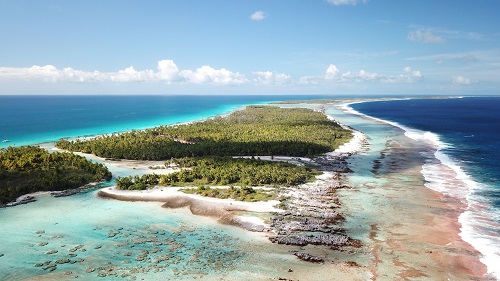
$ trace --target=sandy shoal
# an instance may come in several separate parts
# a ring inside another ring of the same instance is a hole
[[[244,202],[231,199],[222,199],[206,197],[194,194],[187,194],[182,192],[180,187],[156,187],[152,189],[137,191],[119,190],[114,187],[108,187],[99,191],[98,195],[101,197],[125,201],[139,201],[162,202],[164,208],[189,208],[192,214],[213,217],[217,219],[222,223],[234,225],[242,227],[252,231],[264,231],[267,227],[267,223],[260,216],[244,216],[236,214],[236,212],[263,213],[282,212],[282,210],[273,207],[280,202],[276,200],[272,200],[265,202]]]

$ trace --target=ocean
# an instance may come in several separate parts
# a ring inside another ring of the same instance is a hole
[[[265,236],[230,226],[221,225],[215,219],[193,216],[187,209],[169,210],[162,208],[161,203],[125,202],[98,198],[94,189],[74,196],[55,198],[48,195],[40,195],[34,203],[8,208],[0,208],[0,280],[96,280],[103,271],[114,272],[104,280],[114,280],[119,277],[129,280],[191,280],[195,279],[212,280],[260,280],[290,274],[287,269],[294,268],[297,273],[301,267],[315,276],[314,272],[324,270],[323,266],[305,264],[294,257],[287,248],[271,244]],[[41,144],[45,148],[51,149],[51,143],[59,139],[110,133],[199,120],[227,113],[246,105],[267,103],[273,101],[313,98],[326,98],[322,96],[98,96],[0,96],[0,140],[10,140],[0,143],[0,147]],[[146,172],[141,170],[109,167],[114,176],[139,175]],[[110,182],[100,186],[106,187]]]
[[[230,112],[241,106],[282,100],[299,99],[299,96],[212,96],[205,96],[0,96],[0,141],[6,140],[10,142],[1,142],[0,147],[25,145],[56,141],[61,138],[104,134],[151,127],[192,121]]]
[[[425,143],[430,150],[420,152],[425,156],[425,163],[422,167],[421,172],[425,179],[425,186],[467,203],[468,208],[458,217],[461,224],[461,237],[481,252],[483,261],[496,278],[500,278],[500,209],[500,97],[464,97],[462,98],[436,99],[416,99],[367,102],[351,104],[351,108],[360,113],[383,120],[404,130],[407,137]]]
[[[349,257],[360,265],[361,272],[377,266],[379,275],[394,276],[406,267],[402,260],[420,270],[442,271],[442,267],[411,248],[407,254],[389,243],[416,228],[398,229],[398,218],[420,218],[413,213],[429,209],[412,206],[411,198],[402,203],[396,200],[401,189],[422,185],[464,202],[469,207],[460,215],[461,237],[479,251],[490,272],[499,280],[500,248],[500,178],[499,174],[500,116],[500,97],[470,98],[416,99],[353,103],[349,111],[327,108],[326,113],[339,121],[363,132],[368,138],[366,151],[352,157],[350,167],[355,171],[349,178],[353,188],[344,190],[346,205],[353,212],[345,214],[348,234],[370,245],[370,241],[384,244],[377,256],[384,260],[396,259],[396,263],[386,262],[374,265],[374,254],[367,250]],[[74,196],[59,198],[39,196],[37,202],[0,210],[0,280],[95,280],[103,270],[112,270],[128,280],[135,278],[147,280],[183,279],[224,280],[258,280],[288,276],[292,279],[331,280],[331,276],[320,275],[331,270],[331,264],[323,265],[299,262],[290,252],[290,248],[273,245],[264,237],[237,228],[221,225],[210,219],[193,216],[186,210],[164,210],[159,203],[123,202],[98,198],[94,190]],[[50,143],[59,139],[110,133],[192,121],[228,113],[247,104],[262,104],[274,101],[338,98],[329,96],[0,96],[0,140],[10,140],[0,143],[0,147]],[[112,168],[114,176],[143,173],[137,170]],[[378,123],[352,114],[353,110],[380,119]],[[398,130],[420,145],[406,144]],[[417,162],[417,176],[409,172]],[[293,276],[299,272],[308,272],[307,276]],[[206,257],[221,257],[216,262]],[[398,141],[403,150],[392,145]],[[325,105],[314,105],[318,110]],[[389,166],[394,160],[397,165]]]

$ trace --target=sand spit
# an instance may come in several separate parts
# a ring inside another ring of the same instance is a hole
[[[239,226],[252,231],[264,231],[268,230],[268,226],[261,217],[238,216],[235,212],[271,213],[282,211],[274,207],[279,201],[273,200],[265,202],[243,202],[230,199],[222,199],[205,197],[193,194],[186,194],[181,191],[182,187],[156,187],[152,189],[143,191],[135,191],[119,190],[112,187],[110,188],[105,188],[98,192],[99,197],[110,198],[125,201],[140,201],[163,202],[163,207],[168,208],[188,208],[195,215],[209,216],[215,218],[221,223]]]
[[[215,218],[219,223],[241,227],[251,231],[260,232],[266,232],[270,241],[274,243],[308,248],[294,250],[290,253],[302,260],[315,263],[322,263],[333,262],[338,259],[333,253],[342,248],[350,247],[354,251],[361,246],[360,242],[347,236],[342,226],[343,217],[339,209],[341,205],[336,194],[338,189],[347,188],[342,182],[343,174],[351,172],[346,161],[351,153],[338,153],[334,156],[326,155],[312,159],[276,157],[272,160],[284,160],[298,164],[313,164],[324,173],[317,177],[316,181],[298,186],[277,189],[280,201],[256,202],[243,202],[230,199],[218,199],[183,193],[180,187],[157,187],[153,189],[141,191],[134,191],[118,190],[114,187],[103,189],[97,194],[102,197],[126,201],[143,201],[162,202],[164,208],[188,208],[192,214]],[[358,264],[349,260],[353,264]]]
[[[102,189],[98,194],[102,197],[128,201],[145,201],[162,202],[164,208],[188,208],[192,214],[213,217],[221,223],[242,227],[249,230],[269,233],[269,239],[272,243],[300,246],[314,245],[329,248],[333,250],[346,246],[360,247],[360,242],[352,239],[347,236],[341,226],[344,217],[339,212],[340,204],[335,191],[346,187],[342,182],[343,174],[352,172],[349,168],[346,160],[353,154],[361,150],[366,143],[364,134],[351,128],[341,125],[352,131],[355,137],[335,151],[312,159],[301,157],[267,156],[258,156],[261,160],[289,162],[298,165],[311,165],[324,172],[315,182],[288,188],[281,188],[277,195],[282,201],[254,202],[242,202],[229,199],[221,199],[204,197],[197,195],[183,193],[180,187],[157,187],[153,189],[142,191],[126,191],[109,188]],[[300,259],[313,262],[323,262],[326,256],[318,257],[307,252],[302,251],[294,254]],[[127,163],[131,165],[138,164],[130,161],[116,161],[115,165]],[[264,219],[265,215],[258,214],[266,213],[268,218]],[[280,209],[276,208],[279,204]]]

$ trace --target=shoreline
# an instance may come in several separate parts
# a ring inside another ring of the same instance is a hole
[[[441,267],[448,269],[452,268],[461,274],[476,276],[478,280],[484,280],[486,272],[478,254],[479,251],[461,237],[461,226],[460,217],[465,213],[467,206],[451,197],[426,186],[426,190],[414,190],[409,194],[423,196],[405,201],[415,212],[421,212],[417,218],[422,219],[421,224],[417,222],[403,222],[404,227],[395,224],[394,228],[376,224],[370,225],[370,239],[376,245],[371,251],[374,261],[366,268],[362,266],[360,270],[370,269],[372,273],[372,280],[385,277],[377,269],[380,264],[387,261],[394,262],[394,267],[403,267],[408,266],[408,270],[402,273],[400,277],[405,278],[420,277],[424,278],[419,271],[400,260],[391,258],[386,249],[393,249],[391,255],[396,255],[406,251],[409,246],[401,245],[405,242],[413,245],[417,241],[428,248],[417,249],[419,258],[430,258]],[[269,213],[279,211],[270,204],[259,205],[227,199],[217,199],[182,193],[178,187],[166,187],[144,191],[134,191],[122,193],[107,187],[101,190],[106,197],[124,201],[141,201],[164,202],[163,208],[188,208],[192,214],[215,217],[220,223],[241,227],[251,231],[267,231],[270,227],[262,217],[245,214],[240,216],[239,212]],[[155,173],[168,173],[174,171],[167,169],[149,169],[150,161],[123,160],[115,161],[87,154],[80,154],[120,168]],[[326,153],[333,157],[341,153],[354,154],[362,150],[366,141],[366,135],[349,127],[353,132],[353,139],[334,152]],[[396,239],[382,243],[380,237],[384,231],[393,235]],[[410,228],[417,232],[413,235],[401,239],[396,237],[403,235],[398,231],[406,233]],[[391,122],[364,115],[368,118],[394,126]],[[346,194],[343,199],[359,191],[353,190],[341,191]],[[353,207],[348,204],[344,204],[347,209]],[[373,100],[366,100],[360,102],[369,102]],[[277,161],[281,157],[274,156]],[[421,263],[420,259],[414,263]],[[345,114],[353,114],[351,111]],[[369,189],[373,187],[363,187]]]
[[[169,208],[177,208],[188,207],[194,215],[205,215],[217,218],[223,222],[242,227],[252,231],[264,231],[269,230],[269,224],[266,224],[260,217],[252,216],[229,216],[231,212],[240,211],[258,213],[281,213],[285,211],[280,209],[273,207],[281,202],[277,200],[272,200],[265,202],[244,202],[231,199],[223,199],[207,197],[194,194],[187,194],[179,191],[183,187],[162,187],[158,186],[151,189],[140,191],[117,190],[115,187],[107,187],[102,189],[97,193],[101,197],[125,201],[143,201],[164,202],[164,207]],[[365,134],[348,127],[349,130],[355,132],[355,136],[348,142],[332,152],[326,153],[323,157],[330,157],[334,159],[338,159],[349,156],[361,150],[365,141]],[[310,163],[311,159],[302,157],[270,156],[258,156],[260,159],[270,161],[282,161],[292,163],[297,165],[305,162]],[[134,169],[139,168],[137,162],[141,163],[144,162],[149,163],[158,161],[146,161],[126,160],[125,164]],[[317,176],[317,180],[311,184],[324,181],[329,177],[336,178],[325,171],[322,175]],[[172,168],[159,169],[165,173],[175,172]],[[122,161],[114,161],[104,160],[120,166]],[[91,154],[91,158],[104,159]]]
[[[99,196],[109,198],[126,201],[151,201],[162,202],[166,201],[165,207],[190,207],[192,214],[212,214],[210,209],[217,208],[218,210],[214,212],[215,216],[221,218],[228,215],[227,212],[242,211],[260,213],[279,213],[284,211],[273,206],[281,203],[276,200],[272,200],[265,202],[243,202],[230,199],[222,199],[206,197],[194,194],[186,194],[179,191],[180,187],[156,187],[145,191],[132,191],[118,190],[115,188],[104,188],[99,191]],[[353,138],[333,151],[324,154],[323,157],[330,157],[336,160],[346,157],[361,151],[366,142],[366,137],[363,133],[343,124],[333,119],[327,114],[322,112],[327,118],[339,124],[345,129],[350,130],[353,134]],[[231,224],[240,225],[250,230],[261,229],[260,232],[269,229],[269,225],[265,224],[263,220],[257,217],[249,218],[244,218],[240,217],[233,217]],[[312,159],[301,157],[273,156],[255,156],[262,160],[288,162],[296,165],[307,162],[311,163]],[[85,156],[106,161],[106,164],[110,164],[119,165],[123,162],[131,164],[133,169],[138,169],[137,162],[162,162],[160,161],[144,161],[132,160],[110,161],[94,155],[78,153]],[[318,176],[316,182],[325,180],[325,171],[322,175]],[[172,168],[167,168],[163,173],[168,173],[175,172]],[[249,158],[250,156],[243,156],[240,158]],[[208,211],[201,211],[204,207]]]
[[[148,171],[155,174],[168,174],[176,171],[171,168],[164,166],[164,161],[139,160],[119,159],[112,159],[100,157],[89,153],[75,152],[71,152],[89,159],[96,160],[107,166],[114,166],[118,168],[131,169],[135,170]],[[275,106],[280,107],[280,104],[272,104],[277,101],[268,102],[242,105],[235,106],[230,110],[220,114],[213,115],[199,119],[188,121],[142,128],[136,130],[145,130],[161,126],[173,126],[190,124],[196,122],[202,122],[214,118],[227,116],[236,111],[243,110],[248,106],[256,105],[269,106]],[[39,192],[25,194],[18,197],[15,201],[6,203],[0,206],[1,207],[10,207],[35,202],[38,195],[42,194]],[[38,146],[49,151],[68,151],[55,146],[56,141],[46,141],[32,145]],[[62,196],[68,196],[79,193],[82,190],[86,190],[88,185],[93,185],[99,183],[90,183],[81,187],[72,189],[68,189],[57,192]],[[78,139],[80,138],[89,139],[105,135],[119,134],[128,132],[126,131],[117,131],[112,133],[98,134],[92,134],[80,136],[63,138],[61,139]],[[354,153],[356,150],[356,145],[361,145],[355,142],[352,144],[354,139],[340,147],[345,147],[343,151],[339,151],[339,155],[343,153]],[[275,156],[275,160],[288,162],[296,164],[305,161],[299,157],[295,157]],[[339,124],[345,129],[351,130],[354,133],[362,135],[362,133],[357,131],[350,127]],[[274,157],[268,156],[261,156],[263,160],[270,160]],[[56,193],[56,191],[46,191],[42,193],[46,194]],[[330,152],[325,154],[333,156],[336,152]],[[322,112],[329,120],[336,121],[332,119],[326,114]],[[150,166],[157,167],[161,167],[156,169],[151,169]],[[241,158],[246,158],[246,156],[241,156]],[[311,161],[306,159],[306,163]],[[25,144],[28,146],[31,144]]]
[[[102,188],[97,194],[99,197],[125,201],[161,202],[163,208],[188,208],[193,215],[212,217],[222,224],[227,224],[244,228],[251,231],[260,232],[269,230],[269,226],[262,218],[255,216],[248,217],[235,214],[237,212],[266,213],[283,212],[273,206],[280,202],[276,200],[272,200],[265,202],[244,202],[231,199],[222,199],[206,197],[194,194],[187,194],[180,191],[181,187],[156,187],[152,189],[141,191],[118,190],[114,187]]]
[[[424,242],[442,248],[435,251],[429,250],[425,252],[430,254],[432,259],[444,267],[449,267],[458,272],[459,276],[473,276],[481,280],[495,280],[492,275],[494,267],[490,264],[485,263],[483,254],[474,244],[471,240],[464,236],[463,230],[467,223],[463,219],[470,205],[469,195],[470,190],[464,194],[450,194],[448,190],[437,189],[431,185],[438,179],[431,178],[426,173],[428,169],[424,163],[418,170],[419,175],[427,181],[424,185],[426,189],[422,191],[425,197],[415,201],[422,202],[417,204],[426,204],[431,206],[440,210],[439,213],[430,214],[426,221],[431,223],[429,230],[438,235],[430,239],[422,235],[418,239]],[[421,142],[435,149],[434,157],[440,161],[440,165],[454,171],[454,177],[453,175],[446,181],[455,181],[464,178],[461,173],[465,174],[458,165],[454,170],[452,161],[443,161],[438,154],[443,154],[447,159],[447,156],[440,151],[447,145],[440,141],[437,135],[429,132],[425,132],[405,126],[395,122],[385,120],[367,115],[354,110],[350,105],[355,103],[372,102],[372,100],[362,101],[343,103],[338,105],[344,113],[356,115],[360,117],[391,126],[397,128],[403,132],[406,137],[414,141]],[[458,252],[448,252],[453,249]],[[437,169],[433,167],[430,169]]]

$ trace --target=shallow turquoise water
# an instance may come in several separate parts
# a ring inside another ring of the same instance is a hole
[[[221,225],[211,218],[193,216],[186,210],[173,210],[161,208],[159,203],[122,202],[97,198],[93,191],[69,197],[59,198],[39,196],[37,202],[0,210],[0,238],[0,280],[95,280],[101,274],[112,274],[107,278],[114,279],[116,275],[132,280],[200,279],[207,280],[258,280],[296,274],[301,266],[307,271],[323,270],[322,265],[303,264],[292,255],[287,247],[272,245],[264,236],[253,234],[238,228]],[[2,135],[0,139],[8,138],[12,141],[0,145],[25,144],[34,144],[44,141],[53,141],[57,138],[115,132],[132,128],[137,129],[162,124],[190,121],[228,112],[245,104],[277,100],[277,97],[121,97],[104,97],[90,100],[86,97],[49,97],[35,97],[31,100],[26,97],[17,97],[17,107],[8,107],[6,103],[1,103],[7,110],[0,111],[4,116],[0,124]],[[121,168],[111,168],[114,176],[140,174],[144,171]],[[50,110],[53,102],[62,100],[58,110]],[[287,273],[290,267],[296,268],[295,273]],[[31,113],[30,108],[40,110]],[[312,274],[311,278],[322,276]],[[84,103],[82,108],[77,102]]]
[[[13,208],[0,209],[0,216],[2,220],[0,253],[4,254],[0,261],[0,280],[20,280],[27,277],[41,275],[50,272],[50,265],[57,265],[51,274],[69,274],[64,276],[71,278],[78,276],[79,280],[93,280],[101,273],[108,271],[123,276],[148,274],[148,280],[173,276],[177,273],[187,278],[215,274],[230,270],[245,260],[245,254],[240,246],[242,237],[239,229],[217,225],[215,221],[193,216],[183,210],[167,210],[154,203],[124,202],[95,198],[93,192],[64,198],[39,197],[37,202]],[[56,264],[57,260],[63,261],[69,258],[69,263]],[[91,270],[100,267],[104,270]]]
[[[113,133],[136,129],[143,129],[156,126],[188,122],[228,113],[240,107],[250,104],[260,104],[280,100],[299,99],[304,97],[296,96],[216,96],[212,95],[194,96],[164,95],[166,96],[0,96],[0,141],[9,140],[9,142],[0,142],[0,148],[12,145],[26,145],[54,141],[63,138]]]

